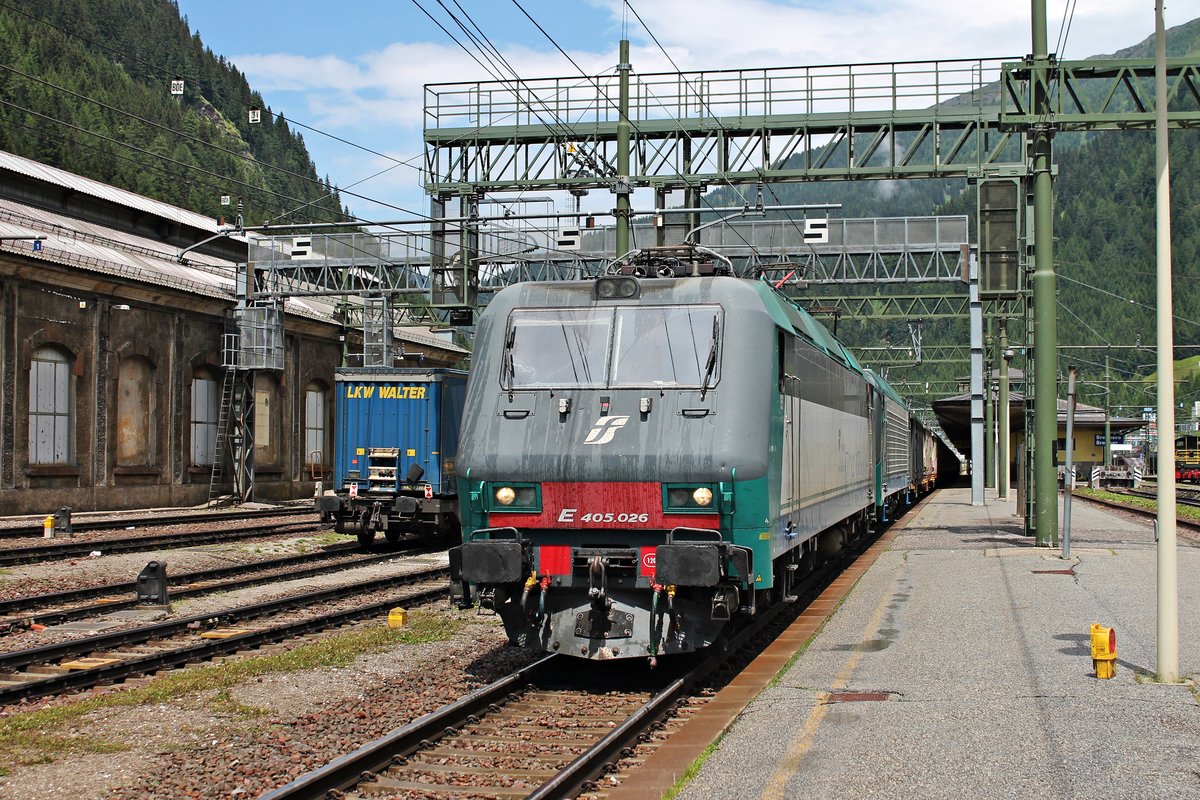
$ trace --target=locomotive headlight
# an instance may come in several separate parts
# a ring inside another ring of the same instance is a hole
[[[711,513],[717,509],[714,505],[715,495],[712,487],[683,484],[681,485],[664,485],[664,511],[671,512],[700,512]]]
[[[689,505],[689,494],[686,489],[674,488],[668,489],[668,506],[674,508],[683,507]]]
[[[537,484],[512,482],[501,485],[493,485],[492,490],[490,509],[494,511],[517,512],[540,512],[541,506],[539,486]]]

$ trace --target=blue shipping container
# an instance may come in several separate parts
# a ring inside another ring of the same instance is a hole
[[[336,371],[335,408],[336,418],[333,490],[340,501],[327,500],[317,505],[331,512],[343,530],[348,524],[357,525],[361,540],[368,544],[373,530],[415,533],[424,526],[446,527],[451,517],[457,522],[457,492],[455,468],[459,432],[465,396],[466,372],[442,369],[405,369],[363,368]]]

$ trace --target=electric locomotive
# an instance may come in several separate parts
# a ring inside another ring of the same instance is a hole
[[[450,551],[452,596],[464,607],[477,603],[499,614],[513,643],[596,660],[688,653],[708,646],[768,603],[792,597],[801,579],[902,500],[912,500],[911,423],[901,400],[882,379],[862,370],[852,355],[818,323],[765,282],[727,277],[642,278],[608,274],[593,281],[518,284],[500,291],[480,316],[457,456],[464,543]]]

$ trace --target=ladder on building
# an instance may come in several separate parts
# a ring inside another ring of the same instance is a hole
[[[239,384],[235,369],[226,369],[223,380],[210,482],[208,505],[213,506],[219,505],[224,476],[223,468],[225,460],[235,387]]]
[[[239,388],[240,378],[237,368],[239,335],[228,330],[223,336],[222,363],[224,370],[210,482],[208,505],[213,506],[218,504],[224,481],[224,466],[227,455],[232,458],[232,453],[227,453],[235,396]]]

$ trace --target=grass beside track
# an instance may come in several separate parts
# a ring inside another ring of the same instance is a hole
[[[113,708],[160,704],[194,693],[216,690],[210,702],[215,710],[251,717],[260,715],[264,710],[236,704],[228,689],[242,682],[267,674],[346,666],[360,656],[377,652],[402,644],[418,644],[448,640],[458,631],[462,623],[441,615],[415,611],[410,613],[409,625],[395,630],[379,624],[355,629],[284,651],[170,672],[160,675],[141,685],[124,691],[109,692],[56,706],[25,712],[18,711],[0,720],[0,775],[7,775],[13,766],[47,763],[66,753],[111,753],[129,749],[126,745],[106,741],[101,738],[54,732],[92,712]]]
[[[1152,499],[1105,491],[1086,488],[1078,488],[1073,490],[1073,494],[1086,498],[1094,498],[1105,501],[1153,511],[1157,509],[1157,502]],[[1200,523],[1200,508],[1182,505],[1176,505],[1176,512],[1177,518]]]

